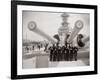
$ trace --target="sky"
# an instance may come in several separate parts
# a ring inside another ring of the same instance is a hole
[[[24,41],[25,39],[33,41],[41,41],[45,40],[43,37],[33,32],[28,29],[28,24],[30,21],[34,21],[36,24],[38,29],[39,29],[44,32],[51,37],[52,37],[56,34],[58,34],[58,29],[63,26],[60,24],[62,23],[62,19],[61,15],[64,13],[49,12],[43,12],[43,11],[41,12],[37,11],[39,12],[35,11],[23,11],[22,14],[22,20],[23,24],[22,22],[23,26],[22,24],[23,30],[23,37]],[[74,25],[77,20],[82,20],[84,25],[82,29],[79,33],[81,33],[87,36],[91,35],[90,34],[90,15],[85,13],[86,14],[82,13],[81,14],[75,13],[69,13],[67,12],[69,16],[68,19],[68,23],[69,23],[68,27],[71,29],[73,29]]]

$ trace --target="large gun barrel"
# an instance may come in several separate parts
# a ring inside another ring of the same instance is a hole
[[[56,44],[56,41],[44,32],[38,28],[35,22],[33,21],[32,21],[28,23],[28,26],[29,30],[30,30],[40,35],[45,38],[49,41],[54,44],[55,42]]]
[[[83,22],[80,20],[79,20],[75,22],[75,27],[74,27],[72,32],[69,37],[67,41],[69,43],[71,43],[76,36],[83,27]]]

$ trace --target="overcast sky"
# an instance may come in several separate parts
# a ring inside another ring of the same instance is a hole
[[[58,34],[58,27],[59,29],[62,25],[61,26],[62,20],[61,14],[63,13],[46,12],[42,12],[28,11],[23,11],[22,15],[23,23],[22,22],[23,26],[23,39],[27,39],[26,38],[29,40],[41,41],[45,39],[44,38],[33,32],[28,29],[28,24],[31,20],[32,21],[36,22],[38,28],[44,32],[52,37],[55,35],[53,34]],[[76,21],[78,20],[82,20],[84,24],[83,29],[78,33],[86,34],[84,35],[89,35],[90,31],[90,15],[88,14],[84,14],[72,13],[68,13],[69,15],[68,21],[69,23],[69,28],[73,28]]]

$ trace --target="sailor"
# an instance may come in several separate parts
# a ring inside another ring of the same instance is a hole
[[[68,61],[69,57],[69,51],[67,47],[66,46],[65,52],[66,50],[65,55],[65,60]]]
[[[74,58],[76,62],[77,60],[77,56],[78,48],[76,47],[74,47]]]
[[[58,46],[58,55],[57,53],[58,56],[57,57],[59,62],[61,59],[61,48],[62,47]]]
[[[52,60],[55,61],[55,51],[56,53],[55,49],[55,45],[53,43],[52,50],[53,48],[52,53]]]
[[[49,47],[50,55],[50,61],[52,61],[53,57],[52,52],[53,54],[53,50],[52,46]]]
[[[69,54],[70,60],[71,62],[73,58],[73,52],[72,47],[69,47],[69,52],[70,50]]]

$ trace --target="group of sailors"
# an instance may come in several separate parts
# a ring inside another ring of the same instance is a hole
[[[78,48],[74,46],[68,46],[67,43],[64,47],[63,45],[62,47],[57,44],[58,45],[54,45],[49,47],[50,55],[50,61],[77,61],[77,54]]]
[[[67,43],[66,42],[64,46],[59,46],[59,43],[55,44],[54,44],[51,46],[50,47],[48,43],[44,44],[46,45],[40,44],[38,44],[31,46],[31,48],[27,46],[26,46],[25,50],[28,52],[32,50],[33,51],[34,51],[36,46],[39,52],[40,51],[42,50],[40,49],[44,47],[44,51],[47,52],[49,51],[50,55],[50,61],[77,61],[77,56],[78,48],[75,46],[71,46],[71,45]],[[48,46],[49,46],[49,47],[48,48]]]

